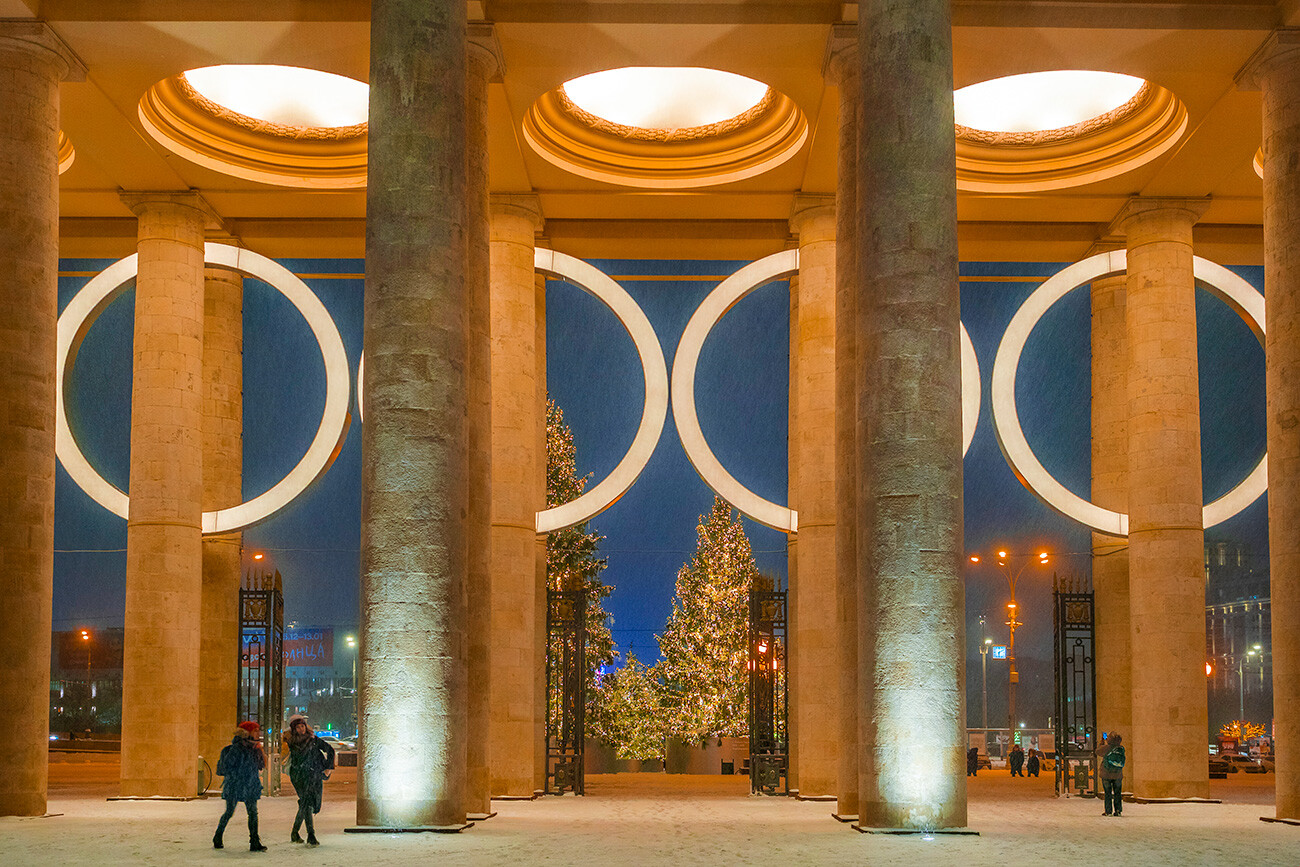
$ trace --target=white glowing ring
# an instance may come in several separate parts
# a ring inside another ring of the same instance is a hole
[[[204,248],[205,265],[225,268],[262,280],[280,291],[301,313],[319,343],[326,371],[326,399],[319,429],[302,459],[281,481],[260,496],[231,508],[202,513],[203,534],[229,533],[251,526],[282,510],[328,469],[348,432],[350,384],[345,350],[337,328],[324,306],[306,284],[282,266],[261,255],[227,245],[207,243]],[[122,292],[137,273],[137,255],[133,255],[112,264],[83,287],[60,315],[57,326],[56,417],[56,455],[76,484],[95,501],[124,520],[129,514],[129,496],[105,480],[87,461],[72,434],[66,415],[65,394],[80,343],[99,314]]]
[[[798,531],[798,512],[761,497],[737,481],[720,463],[709,446],[698,421],[695,397],[695,376],[700,353],[711,330],[728,310],[755,289],[772,281],[797,274],[799,267],[798,250],[786,250],[749,264],[720,283],[699,306],[688,323],[679,343],[673,366],[672,395],[674,418],[684,450],[699,474],[714,491],[751,519],[780,531],[793,533]],[[965,327],[961,326],[963,456],[970,445],[978,419],[980,388],[977,358]]]
[[[1089,282],[1126,272],[1126,251],[1098,254],[1069,266],[1052,276],[1029,296],[1009,324],[995,358],[990,389],[995,433],[1014,474],[1033,492],[1052,508],[1100,533],[1122,537],[1128,535],[1128,515],[1100,507],[1072,493],[1047,472],[1028,445],[1019,421],[1015,398],[1015,381],[1020,358],[1031,331],[1048,309],[1070,291]],[[1262,343],[1264,333],[1264,298],[1252,285],[1226,269],[1200,257],[1194,257],[1194,278],[1239,314]],[[1203,526],[1209,528],[1235,515],[1263,494],[1267,486],[1267,453],[1247,477],[1224,496],[1203,507]]]
[[[535,252],[535,269],[543,273],[561,278],[588,292],[609,307],[632,338],[643,368],[645,380],[645,400],[640,426],[628,451],[612,472],[601,482],[572,501],[536,513],[536,529],[538,533],[546,533],[576,524],[598,514],[618,500],[634,483],[649,460],[660,438],[668,409],[668,377],[662,348],[648,319],[630,295],[614,280],[594,267],[576,258],[539,247]]]

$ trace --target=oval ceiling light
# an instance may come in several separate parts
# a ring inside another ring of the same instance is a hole
[[[986,81],[960,89],[953,95],[957,126],[958,189],[991,192],[1050,190],[1081,185],[1121,175],[1161,155],[1177,142],[1187,127],[1187,113],[1181,102],[1168,90],[1129,75],[1083,70],[1060,70],[1010,76]]]
[[[991,132],[1039,132],[1068,128],[1113,111],[1130,101],[1146,83],[1141,78],[1106,72],[1060,70],[1009,76],[982,82],[958,90],[954,97],[956,121],[959,126]]]
[[[210,101],[247,117],[289,127],[312,128],[333,128],[353,126],[367,122],[368,100],[368,85],[346,77],[311,69],[270,65],[223,65],[196,69],[185,72],[184,77],[197,93]]]
[[[652,67],[628,67],[593,73],[567,82],[562,88],[574,105],[591,114],[616,124],[634,128],[667,130],[703,127],[735,118],[756,107],[765,97],[769,89],[766,84],[738,75],[710,68]]]
[[[627,67],[590,74],[570,81],[542,96],[527,112],[523,128],[525,139],[538,154],[553,164],[580,176],[621,185],[661,189],[706,186],[752,177],[776,167],[797,153],[808,137],[808,122],[793,100],[758,81],[716,69],[671,67]]]
[[[195,163],[225,174],[280,186],[341,189],[364,187],[366,179],[368,86],[364,82],[316,70],[268,65],[227,65],[196,69],[161,81],[145,92],[137,111],[146,131],[171,151]]]

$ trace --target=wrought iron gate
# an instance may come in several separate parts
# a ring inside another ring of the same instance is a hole
[[[748,708],[751,791],[756,794],[789,794],[788,772],[787,701],[786,670],[787,652],[787,592],[779,590],[751,589],[749,603],[749,695]]]
[[[586,628],[587,594],[585,590],[548,590],[547,645],[547,749],[545,793],[560,794],[568,791],[584,795],[584,755],[586,680]]]
[[[246,573],[241,583],[239,612],[240,617],[239,684],[237,712],[239,721],[254,720],[260,725],[267,756],[267,765],[263,777],[264,794],[277,795],[280,789],[280,766],[279,749],[283,712],[283,602],[280,572],[251,572]]]
[[[1096,791],[1096,695],[1094,595],[1088,582],[1082,578],[1054,579],[1055,747],[1056,751],[1055,782],[1057,795],[1069,797],[1072,789],[1077,795]]]

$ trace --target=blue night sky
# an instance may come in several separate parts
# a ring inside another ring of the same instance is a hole
[[[1011,473],[995,441],[988,402],[988,380],[1000,336],[1024,298],[1059,265],[1019,263],[965,263],[962,267],[962,316],[979,360],[982,384],[981,419],[965,463],[966,549],[981,553],[1001,544],[1026,554],[1043,548],[1062,554],[1047,571],[1028,567],[1016,588],[1025,626],[1018,632],[1023,704],[1036,725],[1050,712],[1051,575],[1088,572],[1089,533],[1040,503]],[[787,472],[789,287],[782,281],[758,289],[729,311],[712,333],[700,359],[696,384],[701,425],[719,459],[737,479],[771,501],[786,503]],[[654,456],[632,490],[593,522],[609,564],[603,579],[616,588],[608,604],[618,647],[647,660],[657,657],[655,638],[669,616],[676,572],[694,551],[696,522],[714,497],[684,456],[670,412]],[[548,388],[574,432],[580,471],[601,479],[620,461],[634,435],[642,407],[643,379],[631,340],[601,303],[569,284],[550,281],[547,294]],[[269,286],[245,281],[244,497],[265,492],[299,459],[314,433],[324,401],[323,365],[313,337],[292,306]],[[354,629],[358,619],[360,428],[354,423],[338,458],[327,474],[285,512],[245,532],[245,549],[268,551],[284,578],[286,621]],[[1089,487],[1089,308],[1086,289],[1078,289],[1053,308],[1032,334],[1020,367],[1017,396],[1028,439],[1045,466],[1070,489],[1086,498]],[[1203,290],[1197,290],[1204,484],[1207,500],[1219,496],[1242,479],[1264,451],[1264,352],[1238,316]],[[59,467],[56,495],[54,628],[121,625],[124,600],[125,523],[89,500]],[[68,400],[73,430],[92,463],[106,478],[125,490],[128,470],[132,298],[130,291],[106,310],[83,343]],[[670,366],[682,330],[705,294],[744,262],[596,260],[593,264],[619,279],[653,323]],[[281,260],[315,290],[338,324],[354,374],[361,347],[363,263],[356,260]],[[993,568],[968,567],[967,614],[972,713],[979,713],[979,615],[989,614],[991,637],[1003,644],[1006,582]],[[1265,497],[1207,534],[1207,538],[1244,540],[1262,565],[1267,554]],[[760,569],[785,580],[786,562],[784,535],[746,521]],[[63,260],[59,308],[108,261],[100,260]],[[1262,268],[1234,270],[1261,287]],[[1005,713],[990,690],[990,721]],[[1006,671],[990,659],[990,682]]]

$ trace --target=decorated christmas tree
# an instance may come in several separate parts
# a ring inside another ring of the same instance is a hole
[[[609,625],[611,619],[601,602],[612,593],[612,587],[603,584],[599,576],[606,566],[606,560],[597,556],[598,546],[603,537],[591,531],[586,521],[548,534],[546,544],[548,588],[556,590],[586,590],[586,717],[588,734],[593,733],[593,724],[599,713],[600,690],[596,689],[596,673],[601,666],[611,663],[616,657]],[[551,507],[572,501],[582,494],[589,476],[577,476],[576,451],[571,430],[564,422],[563,413],[555,403],[548,399],[546,408],[547,438],[547,506]],[[552,724],[559,705],[553,700],[549,702]],[[547,650],[554,655],[554,647]]]
[[[626,663],[619,669],[602,677],[600,688],[600,712],[594,723],[593,735],[615,748],[616,758],[623,760],[649,760],[659,758],[663,755],[666,721],[661,709],[662,691],[658,676],[657,666],[648,668],[636,658],[633,653],[629,653]]]
[[[747,730],[748,594],[758,575],[751,547],[737,514],[719,497],[697,526],[697,548],[691,559],[678,572],[672,613],[663,634],[658,639],[663,659],[659,666],[665,691],[664,704],[671,734],[693,740],[719,736],[744,736]]]

